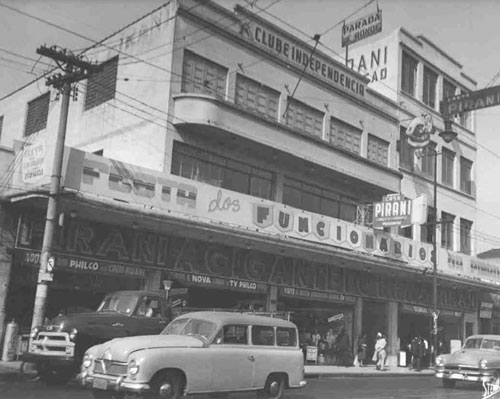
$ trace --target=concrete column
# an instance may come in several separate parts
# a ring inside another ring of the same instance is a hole
[[[387,338],[387,359],[386,363],[389,367],[393,368],[397,367],[399,350],[398,343],[398,302],[388,302],[386,314],[387,314],[386,324]]]
[[[278,287],[274,286],[270,286],[266,300],[266,312],[276,312],[277,310],[278,296]]]
[[[361,297],[357,297],[354,305],[353,326],[353,343],[352,341],[353,346],[354,356],[357,354],[358,342],[363,333],[362,318],[363,300]]]
[[[161,270],[153,269],[147,271],[146,276],[143,283],[142,289],[149,290],[155,290],[162,289],[162,275]]]
[[[3,346],[3,340],[5,325],[8,320],[6,320],[6,304],[11,276],[12,266],[12,254],[14,245],[15,229],[13,219],[10,215],[7,214],[7,210],[0,205],[0,345],[1,349]]]

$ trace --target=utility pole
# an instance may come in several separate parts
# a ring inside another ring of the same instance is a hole
[[[37,53],[50,58],[55,61],[64,74],[56,73],[48,78],[46,84],[52,86],[62,94],[62,101],[58,132],[56,140],[54,159],[52,170],[42,249],[40,260],[38,280],[34,305],[32,324],[32,328],[43,325],[48,291],[48,282],[53,281],[53,270],[55,261],[51,254],[54,234],[58,218],[57,212],[60,187],[63,157],[70,97],[73,83],[89,78],[92,74],[103,69],[99,65],[88,62],[66,50],[53,46],[49,48],[44,45],[37,49]]]

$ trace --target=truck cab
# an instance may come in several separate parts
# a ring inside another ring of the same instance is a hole
[[[41,379],[48,383],[67,382],[78,370],[84,353],[91,346],[119,337],[160,334],[170,320],[170,312],[167,303],[166,291],[120,291],[107,294],[95,312],[71,314],[57,316],[44,326],[35,327],[31,333],[27,353],[23,356],[23,360],[35,363]]]

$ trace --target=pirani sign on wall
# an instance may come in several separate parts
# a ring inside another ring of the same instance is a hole
[[[466,112],[489,107],[493,106],[500,105],[500,86],[495,86],[480,90],[447,98],[443,102],[442,110],[445,115],[454,115]]]
[[[382,202],[375,203],[373,209],[373,228],[380,228],[388,226],[407,226],[411,225],[412,204],[412,200],[406,198],[400,194],[393,194],[384,196]]]

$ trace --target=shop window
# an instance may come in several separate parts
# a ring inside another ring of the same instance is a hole
[[[454,224],[455,216],[445,212],[442,212],[441,223],[441,246],[446,249],[453,250],[453,238]]]
[[[414,166],[414,156],[415,152],[414,148],[409,143],[408,137],[406,133],[406,128],[402,127],[400,129],[400,135],[399,158],[399,165],[400,167],[413,172]]]
[[[248,344],[247,333],[248,327],[243,325],[227,325],[223,327],[223,344],[233,344],[244,345]]]
[[[289,177],[285,177],[283,189],[283,204],[316,213],[341,219],[353,222],[356,218],[357,205],[354,200],[344,195],[331,190],[312,185]]]
[[[94,74],[88,79],[87,84],[84,110],[89,110],[106,102],[115,98],[117,78],[118,64],[119,57],[117,56],[102,64],[103,69],[101,71]]]
[[[471,240],[472,222],[468,220],[461,218],[460,221],[460,252],[464,253],[465,254],[471,255]]]
[[[279,327],[277,328],[276,337],[277,345],[280,346],[286,346],[293,347],[297,346],[297,335],[296,330],[292,328],[287,328]]]
[[[435,231],[435,227],[436,221],[435,216],[435,212],[434,208],[430,207],[428,209],[427,221],[426,223],[421,225],[421,242],[432,243],[433,243]]]
[[[211,95],[224,100],[228,69],[196,54],[190,51],[185,50],[184,54],[181,91],[187,93],[194,93]]]
[[[442,184],[453,187],[454,183],[454,165],[455,153],[445,148],[442,148]]]
[[[182,176],[194,180],[200,181],[226,189],[270,200],[274,200],[274,173],[251,165],[246,163],[221,156],[217,154],[178,142],[174,142],[171,173],[175,175]]]
[[[423,87],[423,102],[431,108],[435,109],[436,101],[436,88],[438,76],[436,73],[426,66],[424,66]]]
[[[388,164],[388,154],[389,144],[388,142],[370,134],[368,137],[368,149],[367,158],[379,164],[387,166]]]
[[[415,92],[417,71],[418,62],[414,58],[410,56],[405,52],[403,52],[402,61],[402,71],[401,90],[412,96],[415,96]]]
[[[358,154],[360,154],[362,131],[350,125],[335,118],[330,118],[330,143],[336,146]]]
[[[436,143],[430,141],[427,148],[424,152],[421,161],[421,166],[422,174],[428,177],[432,178],[434,177],[435,161],[436,153],[437,149]]]
[[[28,101],[28,106],[25,126],[24,135],[26,137],[31,135],[46,128],[47,126],[50,98],[50,91],[44,94],[29,102]]]
[[[236,94],[235,103],[240,106],[257,113],[262,116],[277,120],[279,99],[281,93],[240,74],[237,74],[236,81]]]
[[[461,156],[460,161],[460,190],[467,194],[472,194],[472,161],[469,160]]]
[[[286,114],[284,117],[286,124],[306,134],[321,138],[322,136],[324,113],[321,112],[303,103],[289,97],[288,100],[288,106]]]
[[[275,340],[274,327],[266,326],[252,326],[252,343],[255,345],[274,346]]]

